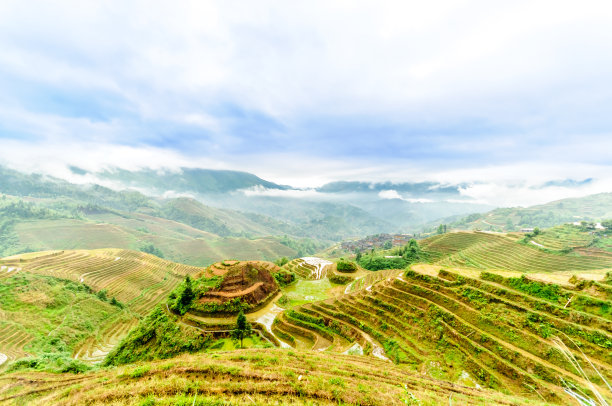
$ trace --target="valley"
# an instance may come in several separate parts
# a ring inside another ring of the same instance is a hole
[[[224,368],[235,368],[235,357],[254,357],[272,382],[284,375],[292,390],[266,389],[271,401],[277,396],[292,396],[298,404],[314,397],[324,404],[345,401],[360,405],[367,391],[361,391],[371,379],[359,374],[337,389],[323,368],[299,373],[280,361],[268,363],[265,359],[284,359],[292,354],[305,361],[324,351],[327,361],[356,368],[364,361],[385,371],[401,367],[403,380],[392,385],[409,385],[410,390],[393,390],[392,400],[367,400],[366,404],[394,404],[409,396],[434,405],[452,384],[457,403],[464,395],[466,404],[477,404],[488,397],[502,404],[538,403],[563,404],[573,398],[569,392],[610,397],[612,332],[612,287],[611,282],[612,256],[596,247],[589,247],[588,231],[552,228],[535,237],[546,249],[530,243],[523,234],[500,234],[484,232],[450,232],[418,241],[418,253],[426,262],[413,261],[406,269],[368,270],[348,259],[304,257],[277,265],[270,262],[225,260],[206,267],[183,266],[148,254],[117,249],[46,251],[1,259],[0,286],[22,294],[1,304],[3,338],[0,351],[6,358],[0,380],[7,394],[0,401],[11,403],[15,396],[28,396],[33,403],[59,396],[49,379],[62,382],[67,371],[84,371],[83,377],[64,385],[75,388],[62,404],[103,395],[92,382],[103,378],[119,403],[131,404],[120,391],[143,390],[135,405],[149,397],[161,404],[194,397],[197,389],[151,390],[138,371],[129,381],[113,377],[130,365],[152,379],[190,379],[184,363],[217,361],[221,367],[198,384],[219,388],[217,393],[199,386],[197,392],[212,399],[225,392],[224,401],[249,402],[239,387],[222,378]],[[240,350],[228,337],[234,327],[236,311],[251,303],[247,316],[254,329],[254,338],[246,341],[249,350]],[[278,290],[260,294],[261,304],[248,298],[269,276],[253,276],[263,271],[278,281]],[[59,284],[77,293],[60,306],[54,304],[47,284]],[[173,303],[183,297],[189,275],[195,298],[179,312]],[[237,375],[255,400],[263,396],[239,371]],[[301,374],[309,382],[328,382],[312,393],[301,380],[291,381]],[[32,314],[31,324],[20,321],[26,311]],[[159,358],[170,358],[171,367],[162,367]],[[63,372],[55,378],[37,370]],[[371,255],[390,256],[395,248]],[[27,375],[30,385],[15,385]],[[101,364],[114,366],[109,370],[99,370]]]

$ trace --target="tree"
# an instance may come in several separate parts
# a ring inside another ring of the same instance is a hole
[[[164,258],[164,255],[161,250],[156,247],[152,244],[148,244],[141,247],[140,250],[142,252],[154,255],[160,258]]]
[[[288,263],[289,261],[290,260],[286,257],[281,257],[283,258],[279,258],[275,261],[274,262],[277,266],[281,267]]]
[[[235,329],[232,331],[231,335],[233,339],[240,340],[240,347],[243,348],[243,339],[250,336],[252,332],[251,330],[251,326],[246,317],[242,309],[238,315]]]
[[[107,290],[105,289],[101,289],[97,294],[98,298],[103,301],[107,301],[108,300],[107,295]]]
[[[186,276],[185,281],[185,286],[182,292],[181,291],[180,301],[182,308],[186,310],[190,306],[192,302],[195,297],[195,295],[193,291],[191,278],[188,276]]]
[[[437,229],[437,234],[445,234],[447,231],[447,225],[445,224],[440,224]]]
[[[120,302],[114,297],[113,296],[109,304],[116,306],[120,308],[123,308],[123,304]]]

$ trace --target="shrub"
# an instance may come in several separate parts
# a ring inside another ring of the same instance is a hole
[[[86,364],[78,360],[74,359],[73,359],[66,365],[62,368],[61,367],[60,372],[65,373],[72,373],[76,374],[85,372],[91,368]]]
[[[141,247],[139,251],[153,255],[154,255],[160,258],[164,258],[164,255],[161,250],[156,247],[152,244],[148,244]]]
[[[103,301],[107,301],[108,300],[107,295],[107,290],[105,289],[101,289],[97,294],[98,298]]]
[[[282,269],[278,272],[272,274],[279,285],[279,286],[284,287],[289,285],[296,281],[296,277],[295,273]]]
[[[487,272],[482,272],[479,277],[483,280],[489,281],[497,283],[502,283],[504,282],[504,278],[502,276],[495,274]]]
[[[114,297],[113,297],[110,302],[110,304],[116,306],[120,308],[122,308],[125,306],[120,302]]]
[[[290,260],[286,257],[281,257],[283,258],[279,258],[273,262],[278,266],[281,267],[288,263],[289,261]]]
[[[349,261],[341,258],[337,263],[337,270],[340,272],[351,273],[356,272],[358,268],[356,264],[352,261]]]
[[[196,352],[202,350],[212,343],[211,335],[203,334],[198,331],[186,330],[180,327],[175,321],[175,317],[166,313],[159,304],[149,315],[142,319],[139,323],[106,357],[103,365],[117,365],[147,360],[169,358],[185,352]]]
[[[330,282],[337,284],[344,285],[355,280],[352,277],[343,275],[338,275],[334,274],[333,276],[329,277]]]
[[[386,269],[403,269],[410,263],[402,257],[387,258],[380,256],[373,255],[367,254],[369,255],[363,255],[361,259],[359,264],[364,268],[372,271],[376,271]]]

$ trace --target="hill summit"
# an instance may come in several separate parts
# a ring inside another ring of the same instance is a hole
[[[241,304],[251,307],[255,307],[276,295],[279,291],[279,287],[269,268],[275,271],[281,270],[277,266],[269,263],[254,261],[229,261],[220,263],[226,273],[221,277],[223,278],[218,287],[209,290],[201,297],[197,301],[192,307],[192,311],[196,312],[213,312],[217,309],[230,310],[232,304]],[[219,268],[215,268],[219,273]]]

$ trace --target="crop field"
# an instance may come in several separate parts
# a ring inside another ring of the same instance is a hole
[[[417,404],[427,406],[452,403],[459,405],[539,405],[539,401],[505,395],[489,390],[465,387],[442,381],[417,373],[402,365],[395,365],[369,357],[275,349],[251,349],[238,351],[180,356],[173,359],[119,367],[78,375],[65,374],[61,375],[38,372],[19,372],[0,376],[0,404],[63,405],[99,405],[104,404],[127,405],[273,405],[282,404],[305,405],[396,405]]]
[[[271,237],[254,238],[222,237],[174,221],[138,214],[127,217],[107,213],[98,215],[91,215],[89,221],[69,219],[22,221],[15,226],[15,233],[21,247],[38,250],[55,250],[76,249],[83,250],[98,249],[110,247],[137,250],[144,242],[152,244],[161,249],[167,259],[177,262],[202,266],[239,254],[242,260],[272,260],[284,256],[293,257],[296,252]]]
[[[547,229],[540,234],[532,238],[533,241],[543,247],[554,250],[567,250],[577,248],[586,247],[593,243],[595,237],[587,232],[581,232],[578,227],[568,224],[563,225]]]
[[[0,352],[10,360],[16,359],[30,354],[35,356],[49,351],[62,353],[69,352],[73,357],[91,362],[100,362],[109,350],[127,334],[130,328],[137,324],[138,317],[145,315],[158,303],[166,298],[169,292],[188,274],[202,273],[204,269],[170,262],[148,254],[128,250],[109,249],[105,250],[55,251],[25,254],[0,260],[0,290],[5,289],[0,300],[0,310],[2,317],[0,340]],[[46,345],[53,337],[57,337],[58,348]],[[118,300],[122,307],[113,306],[108,302],[112,298]],[[100,300],[95,293],[105,292],[106,300]],[[62,280],[72,281],[73,285],[67,285]],[[92,293],[87,292],[87,286],[92,289]]]
[[[102,362],[107,354],[129,333],[130,329],[137,325],[137,319],[133,317],[120,320],[113,320],[107,323],[105,329],[101,329],[100,333],[89,338],[74,351],[74,358],[89,362],[96,363]]]
[[[479,232],[453,232],[425,239],[421,243],[423,249],[440,257],[436,263],[443,266],[470,267],[481,269],[494,269],[511,270],[527,272],[574,271],[608,269],[612,268],[612,257],[609,253],[597,250],[587,250],[565,254],[549,252],[532,244],[522,244],[518,242],[520,236],[511,234],[494,234]]]
[[[6,362],[14,360],[29,355],[23,348],[32,340],[32,336],[26,332],[24,328],[16,324],[0,322],[0,355],[0,366]]]
[[[315,257],[296,258],[282,267],[294,273],[303,279],[322,279],[326,277],[329,270],[333,263],[323,259]]]
[[[590,393],[591,383],[602,395],[612,396],[604,380],[612,381],[612,296],[609,289],[602,285],[596,296],[577,289],[557,288],[520,278],[506,278],[487,273],[471,278],[442,270],[435,277],[412,271],[346,296],[303,305],[283,313],[274,326],[287,337],[286,341],[298,348],[344,352],[357,347],[369,354],[427,372],[433,376],[456,382],[467,373],[479,385],[496,389],[506,393],[562,403],[569,400],[563,398],[562,379],[579,387],[586,393]],[[567,345],[567,353],[585,370],[583,376],[558,348]]]
[[[33,274],[26,271],[19,271],[11,276],[0,279],[0,313],[2,321],[0,323],[0,352],[4,361],[12,361],[28,356],[53,358],[62,363],[71,357],[84,340],[92,341],[104,338],[105,330],[118,332],[115,328],[119,321],[135,321],[135,315],[128,310],[102,299],[85,286],[68,280]]]
[[[364,289],[371,290],[372,286],[377,283],[384,280],[396,277],[403,272],[400,270],[382,270],[375,272],[367,271],[361,276],[356,278],[356,280],[347,285],[344,291],[346,294],[355,292]]]
[[[19,267],[23,271],[66,279],[86,284],[95,291],[106,290],[107,297],[114,297],[137,314],[144,315],[156,304],[166,297],[169,292],[187,275],[203,272],[201,268],[175,263],[144,253],[126,250],[112,249],[103,249],[99,250],[69,250],[44,253],[37,256],[28,255],[11,257],[0,260],[0,266]]]

